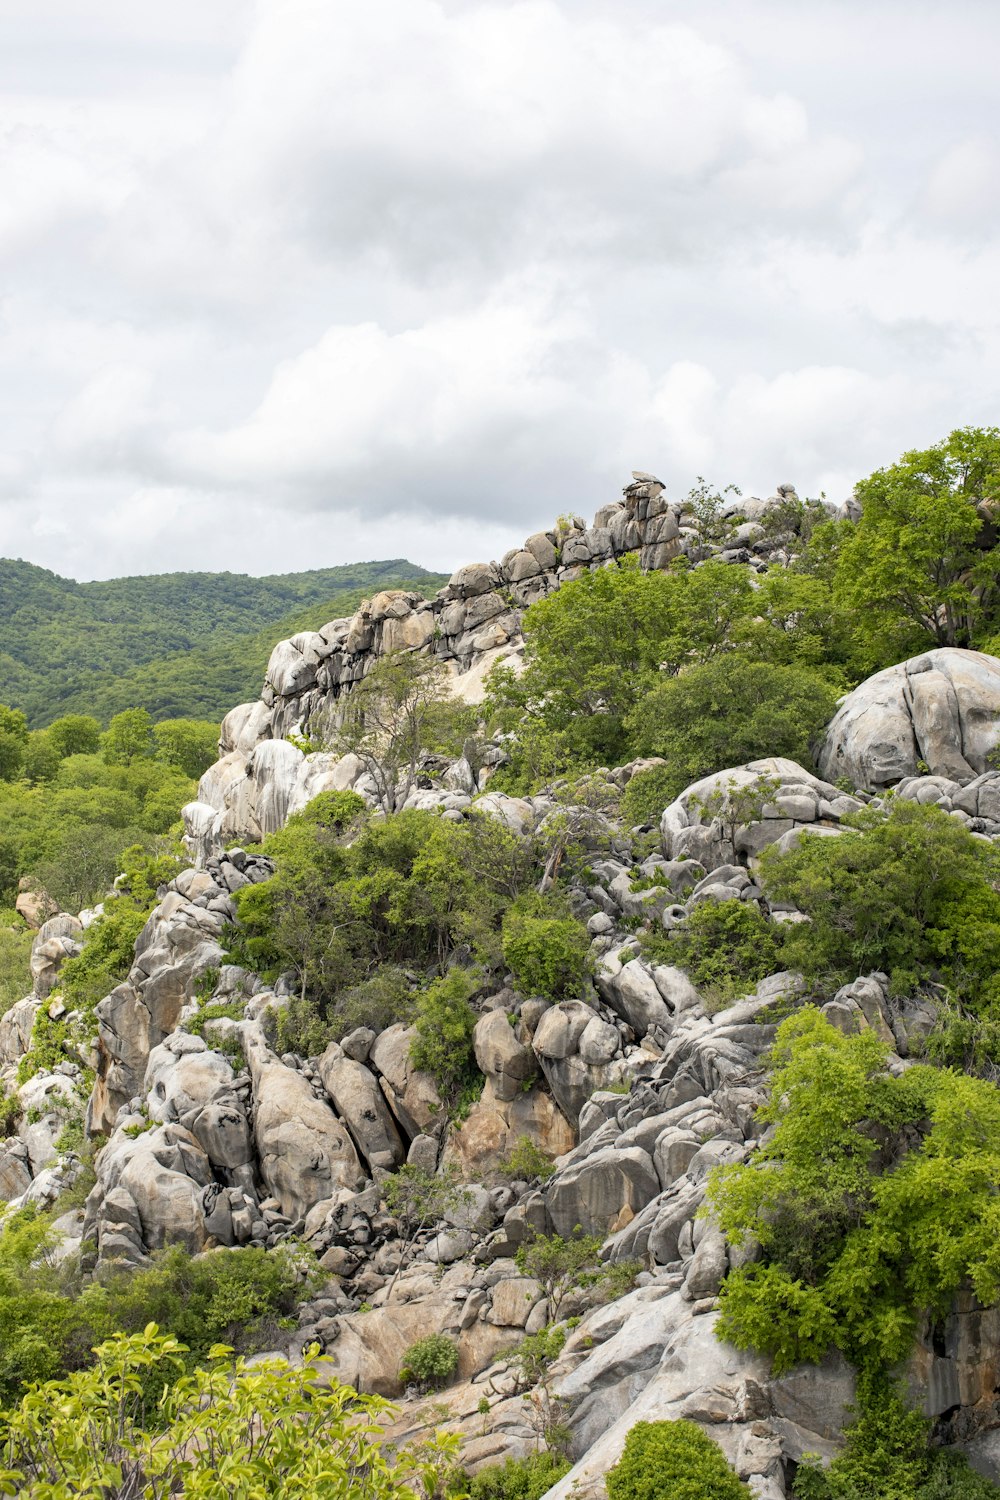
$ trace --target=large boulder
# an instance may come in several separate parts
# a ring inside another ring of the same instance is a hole
[[[380,1085],[396,1122],[404,1135],[411,1140],[420,1133],[440,1134],[446,1122],[446,1111],[431,1074],[413,1067],[411,1049],[416,1036],[414,1029],[398,1023],[381,1032],[370,1050],[369,1061],[380,1076]]]
[[[81,950],[84,927],[77,917],[64,913],[48,918],[38,931],[32,943],[30,963],[34,994],[40,999],[45,999],[53,990],[61,964],[68,958],[77,956]]]
[[[670,861],[696,860],[710,873],[736,860],[756,856],[763,848],[803,829],[836,831],[841,819],[864,804],[785,757],[769,757],[715,773],[689,786],[663,813],[659,824],[665,853]]]
[[[391,1169],[404,1161],[406,1152],[384,1097],[373,1074],[362,1063],[347,1056],[338,1043],[330,1043],[319,1062],[320,1076],[337,1112],[347,1126],[358,1150],[371,1168]]]
[[[487,1079],[482,1094],[461,1125],[450,1129],[444,1157],[445,1162],[455,1162],[468,1180],[485,1177],[496,1168],[498,1158],[509,1152],[525,1137],[551,1160],[571,1150],[575,1143],[575,1131],[551,1095],[538,1086],[519,1092],[512,1101],[498,1099],[491,1079]]]
[[[987,770],[987,760],[1000,743],[1000,660],[980,652],[941,647],[872,675],[843,700],[827,731],[818,759],[821,773],[832,781],[845,776],[854,786],[875,790],[889,786],[924,769],[964,785]]]
[[[584,1233],[605,1235],[613,1231],[627,1208],[629,1216],[634,1215],[660,1194],[660,1182],[649,1154],[640,1148],[611,1146],[587,1156],[562,1170],[549,1184],[546,1196],[547,1206],[557,1233],[564,1236],[572,1235],[578,1225]]]
[[[246,1026],[243,1042],[251,1070],[254,1101],[254,1129],[261,1176],[286,1217],[293,1221],[301,1220],[315,1204],[334,1196],[338,1189],[360,1190],[366,1178],[347,1127],[322,1100],[316,1098],[306,1077],[279,1061],[269,1049],[259,1028]]]
[[[529,1085],[539,1069],[532,1049],[519,1041],[504,1010],[497,1009],[487,1013],[478,1021],[473,1034],[473,1044],[477,1063],[482,1073],[492,1080],[497,1100],[512,1101],[522,1089]]]

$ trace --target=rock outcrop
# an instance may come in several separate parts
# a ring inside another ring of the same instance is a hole
[[[430,652],[453,673],[453,692],[470,704],[482,701],[485,675],[497,661],[507,660],[517,669],[523,650],[521,611],[570,580],[626,554],[637,553],[643,569],[662,569],[683,555],[696,562],[712,555],[759,570],[786,562],[798,539],[791,533],[767,529],[759,523],[795,496],[794,487],[783,484],[772,498],[732,501],[727,510],[742,523],[723,544],[706,542],[688,502],[668,502],[661,482],[650,474],[635,473],[621,500],[602,507],[589,527],[578,517],[563,518],[553,530],[537,533],[496,562],[462,566],[432,600],[407,591],[386,591],[365,602],[354,615],[278,644],[271,655],[260,701],[235,707],[222,722],[219,762],[202,776],[197,801],[184,809],[189,849],[200,861],[233,840],[257,841],[322,790],[352,788],[363,794],[371,790],[357,760],[301,751],[284,736],[311,736],[320,742],[337,717],[339,700],[363,678],[380,655],[401,650]],[[459,789],[429,795],[452,811],[467,805]],[[472,774],[466,792],[483,790],[491,767]]]
[[[844,699],[828,729],[817,760],[822,774],[831,781],[845,778],[854,786],[876,791],[925,771],[965,786],[990,769],[990,758],[1000,745],[1000,661],[977,651],[942,648],[918,656],[871,676]]]

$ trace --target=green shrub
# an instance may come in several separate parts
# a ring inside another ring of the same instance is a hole
[[[589,937],[584,927],[572,917],[561,912],[556,904],[537,897],[526,897],[513,904],[504,919],[502,931],[503,958],[523,994],[559,1001],[578,997],[590,974]]]
[[[825,1470],[818,1464],[804,1463],[797,1472],[794,1490],[795,1500],[864,1500],[871,1495],[883,1500],[998,1500],[1000,1488],[971,1469],[965,1456],[930,1446],[931,1423],[918,1412],[908,1408],[898,1392],[885,1377],[861,1375],[854,1420],[845,1431],[845,1448]]]
[[[552,1162],[527,1135],[522,1135],[511,1149],[499,1159],[498,1168],[503,1175],[510,1178],[529,1181],[536,1180],[546,1180],[554,1174],[555,1168]]]
[[[310,806],[265,841],[264,850],[276,863],[272,879],[243,888],[236,896],[240,924],[227,932],[230,959],[272,980],[291,969],[299,991],[336,1036],[364,1021],[408,1019],[412,1001],[401,971],[413,969],[442,973],[459,951],[489,964],[498,960],[500,919],[509,902],[538,877],[531,841],[525,849],[492,818],[480,815],[459,825],[426,811],[408,810],[366,825],[350,840],[337,820],[309,821]]]
[[[436,1333],[417,1340],[407,1349],[399,1370],[399,1379],[402,1385],[415,1384],[425,1388],[439,1388],[448,1382],[457,1371],[459,1356],[455,1341],[443,1333]]]
[[[508,1459],[502,1464],[492,1465],[479,1471],[469,1482],[469,1500],[538,1500],[571,1469],[571,1461],[549,1452],[539,1452],[522,1459]]]
[[[729,1273],[722,1290],[718,1334],[739,1346],[769,1353],[778,1372],[804,1360],[817,1361],[834,1345],[860,1366],[876,1361],[888,1368],[907,1356],[921,1318],[944,1318],[959,1287],[969,1284],[984,1306],[1000,1298],[995,1185],[1000,1178],[1000,1093],[985,1081],[917,1064],[897,1078],[886,1071],[887,1050],[870,1030],[844,1037],[814,1008],[806,1007],[780,1025],[773,1052],[772,1100],[759,1117],[776,1128],[750,1162],[713,1173],[708,1196],[731,1243],[758,1242],[763,1259]]]
[[[638,1422],[628,1434],[620,1460],[607,1473],[606,1484],[609,1500],[749,1500],[750,1489],[737,1478],[718,1446],[692,1421]]]
[[[796,848],[785,853],[765,849],[761,862],[761,878],[768,898],[791,903],[811,919],[786,928],[784,943],[787,967],[800,969],[810,978],[833,984],[879,969],[890,974],[894,994],[910,993],[923,978],[942,980],[972,1012],[989,1009],[1000,997],[1000,849],[974,836],[940,808],[894,799],[887,808],[869,808],[846,819],[847,832],[836,838],[803,838]]]
[[[648,824],[658,824],[663,811],[675,798],[676,774],[669,765],[657,765],[639,772],[632,777],[627,784],[621,798],[621,814],[626,827]]]
[[[658,791],[669,801],[704,776],[767,756],[785,756],[809,767],[811,760],[811,744],[836,712],[837,692],[823,675],[806,666],[753,660],[739,651],[721,655],[658,683],[636,706],[627,720],[637,752],[664,757],[673,776],[659,778]]]
[[[726,1003],[753,990],[759,981],[781,968],[781,944],[774,925],[762,914],[758,904],[735,899],[719,902],[705,901],[696,906],[682,924],[667,935],[655,934],[643,939],[643,949],[658,960],[678,965],[687,971],[695,985],[718,1003]]]
[[[27,1393],[15,1409],[5,1413],[0,1445],[0,1483],[5,1493],[59,1500],[112,1494],[148,1497],[184,1492],[187,1496],[252,1495],[307,1500],[323,1495],[356,1496],[358,1500],[413,1500],[417,1493],[434,1494],[457,1458],[458,1440],[434,1436],[418,1451],[391,1452],[380,1444],[378,1420],[387,1405],[377,1397],[361,1395],[348,1386],[319,1379],[309,1362],[298,1370],[277,1359],[250,1368],[216,1353],[209,1367],[184,1376],[189,1350],[152,1324],[136,1335],[108,1340],[97,1350],[95,1367]],[[164,1393],[155,1407],[149,1405],[148,1390],[158,1388]]]
[[[246,1354],[273,1347],[276,1320],[291,1313],[302,1296],[309,1294],[312,1280],[303,1280],[292,1249],[269,1251],[251,1247],[194,1258],[176,1246],[157,1255],[149,1267],[115,1273],[102,1282],[83,1285],[76,1263],[52,1264],[44,1254],[54,1243],[49,1221],[32,1207],[7,1216],[0,1237],[0,1399],[5,1405],[18,1398],[26,1381],[53,1378],[91,1363],[93,1346],[119,1332],[136,1333],[155,1320],[191,1345],[191,1361],[207,1356],[213,1344],[222,1342]],[[63,1212],[67,1204],[62,1196],[56,1210]],[[92,1186],[92,1171],[85,1175]]]
[[[430,985],[418,998],[416,1004],[415,1037],[411,1046],[411,1058],[415,1067],[431,1073],[439,1090],[445,1098],[460,1099],[462,1095],[481,1086],[471,1040],[479,1017],[470,1004],[470,997],[476,993],[481,983],[479,973],[456,967]]]

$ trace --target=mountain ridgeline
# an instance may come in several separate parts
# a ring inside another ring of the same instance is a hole
[[[365,597],[392,587],[431,593],[447,579],[401,559],[343,565],[291,574],[256,577],[231,573],[180,572],[79,583],[20,560],[0,559],[0,701],[25,711],[31,728],[40,728],[67,713],[86,713],[106,723],[115,713],[142,706],[157,720],[172,718],[219,719],[235,703],[256,695],[274,641],[352,613]]]

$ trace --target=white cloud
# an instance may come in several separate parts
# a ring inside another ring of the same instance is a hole
[[[269,571],[406,551],[429,567],[495,554],[568,508],[586,513],[615,494],[633,466],[654,469],[681,494],[699,473],[758,492],[786,479],[839,496],[859,474],[964,422],[995,419],[1000,332],[992,298],[1000,267],[990,51],[1000,16],[958,0],[951,11],[892,0],[682,4],[673,0],[265,0],[184,0],[156,12],[118,0],[43,0],[0,17],[0,548],[79,575],[193,566]]]

